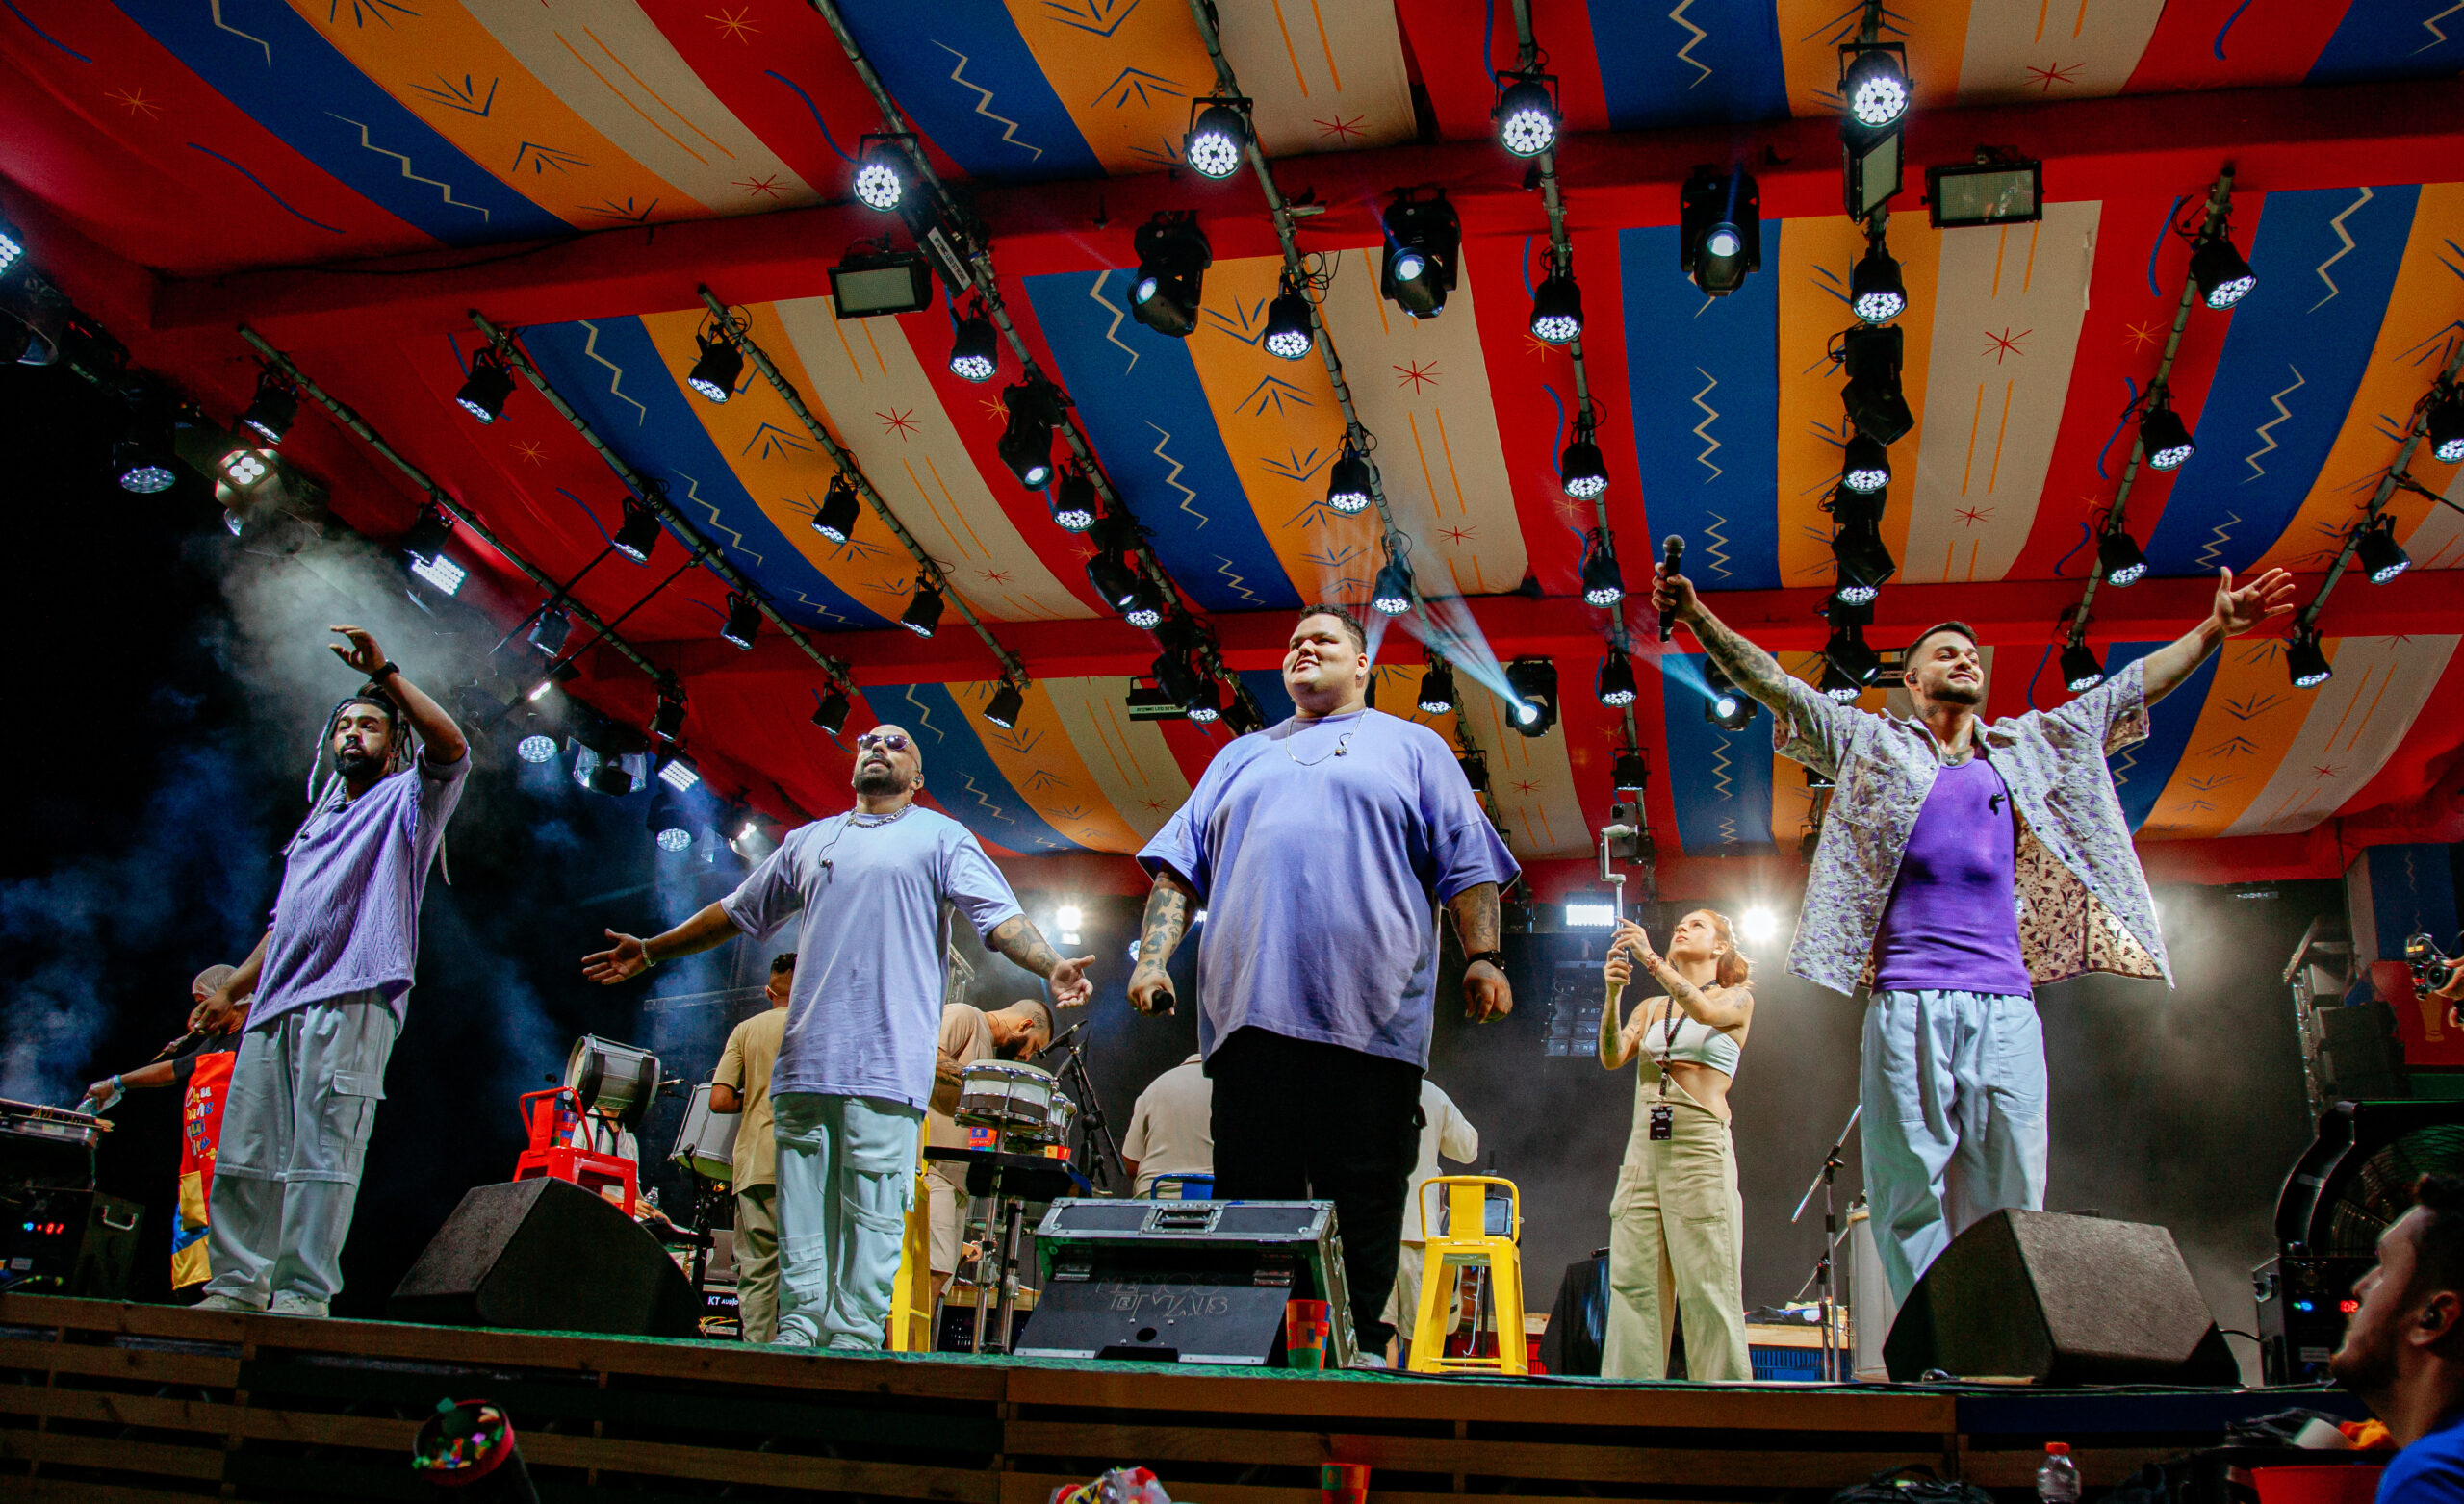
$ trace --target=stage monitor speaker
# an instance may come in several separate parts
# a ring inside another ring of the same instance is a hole
[[[700,1304],[689,1282],[660,1243],[611,1203],[566,1181],[544,1177],[475,1187],[467,1194],[391,1296],[388,1314],[393,1319],[452,1325],[687,1338],[698,1336]]]
[[[1904,1302],[1884,1347],[1890,1379],[1907,1383],[1936,1368],[1959,1377],[2021,1377],[2051,1384],[2172,1383],[2235,1385],[2240,1373],[2171,1236],[2164,1227],[2092,1217],[2006,1209],[1972,1225],[1939,1255]]]
[[[114,1300],[129,1298],[139,1249],[139,1232],[143,1211],[141,1203],[87,1189],[37,1188],[0,1198],[0,1291],[48,1293]]]

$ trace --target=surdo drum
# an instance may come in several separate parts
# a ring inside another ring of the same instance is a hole
[[[1064,1144],[1078,1112],[1074,1102],[1059,1092],[1055,1076],[1038,1067],[1020,1062],[985,1061],[966,1066],[962,1073],[961,1096],[954,1118],[961,1125],[999,1129],[1005,1140],[1043,1146]]]
[[[694,1087],[669,1161],[715,1182],[732,1182],[733,1174],[732,1154],[741,1113],[716,1113],[710,1107],[712,1084],[706,1082]]]

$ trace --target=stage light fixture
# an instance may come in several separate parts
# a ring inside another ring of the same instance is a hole
[[[1847,490],[1861,496],[1883,491],[1890,481],[1891,472],[1887,446],[1868,435],[1854,431],[1845,446],[1843,455],[1842,485]]]
[[[1141,575],[1125,551],[1107,548],[1088,559],[1087,574],[1091,587],[1115,611],[1123,608],[1134,596]]]
[[[1094,526],[1099,513],[1099,499],[1092,480],[1084,473],[1074,470],[1063,474],[1049,497],[1049,509],[1055,523],[1066,531],[1083,534]]]
[[[1936,229],[2034,222],[2042,219],[2042,168],[2041,162],[2005,158],[1986,150],[1975,163],[1928,167],[1926,199],[1931,222]]]
[[[1004,434],[996,446],[997,454],[1022,485],[1039,491],[1052,479],[1053,468],[1051,462],[1052,431],[1060,420],[1057,398],[1049,382],[1035,379],[1004,389],[1002,400],[1009,413]]]
[[[1330,470],[1326,505],[1343,516],[1357,516],[1371,505],[1373,497],[1374,472],[1372,462],[1354,447],[1348,437],[1342,452]]]
[[[861,513],[861,498],[851,479],[843,472],[834,477],[826,491],[824,498],[811,517],[810,525],[815,532],[834,545],[844,545],[849,541]]]
[[[919,576],[910,600],[899,620],[901,625],[920,637],[930,638],[934,635],[944,609],[944,598],[929,579]]]
[[[1199,682],[1184,702],[1184,708],[1191,721],[1203,725],[1219,721],[1223,714],[1223,701],[1219,684],[1213,676],[1201,672]]]
[[[1150,674],[1165,700],[1175,705],[1182,705],[1195,693],[1202,676],[1185,652],[1177,649],[1168,649],[1154,659],[1150,666]]]
[[[1742,730],[1752,718],[1755,702],[1737,691],[1726,674],[1715,662],[1706,659],[1704,669],[1706,686],[1705,716],[1707,721],[1729,731]]]
[[[661,694],[657,700],[649,728],[654,736],[672,742],[680,735],[686,711],[685,702],[680,696]]]
[[[1224,725],[1237,736],[1249,734],[1264,728],[1266,724],[1263,712],[1256,704],[1245,685],[1237,685],[1226,701],[1223,716]]]
[[[860,143],[860,159],[852,189],[859,200],[871,209],[884,213],[897,212],[907,193],[911,169],[899,140],[894,137],[865,136]]]
[[[542,679],[526,693],[525,698],[529,701],[535,702],[543,699],[558,686],[569,682],[578,676],[578,668],[572,661],[562,661],[551,665]]]
[[[2464,388],[2442,382],[2433,392],[2426,411],[2426,433],[2434,459],[2444,463],[2464,463]]]
[[[1740,170],[1723,174],[1708,166],[1697,166],[1681,191],[1680,267],[1707,296],[1723,296],[1737,291],[1750,273],[1760,268],[1759,190],[1753,176]]]
[[[1166,603],[1159,590],[1142,572],[1135,577],[1128,597],[1119,608],[1122,618],[1128,625],[1142,630],[1152,630],[1164,620]]]
[[[1825,660],[1818,686],[1820,692],[1836,702],[1853,703],[1862,692],[1863,686],[1835,662]]]
[[[750,595],[731,592],[728,598],[728,616],[718,634],[726,641],[742,650],[752,650],[759,630],[762,615],[757,600]]]
[[[1852,269],[1851,306],[1856,318],[1868,324],[1883,324],[1899,317],[1908,305],[1900,265],[1877,239]]]
[[[850,699],[844,690],[833,687],[821,696],[810,718],[811,724],[826,734],[836,736],[843,730],[851,706]]]
[[[1443,657],[1432,656],[1422,676],[1416,701],[1418,708],[1426,714],[1444,714],[1453,712],[1457,703],[1457,692],[1450,665]]]
[[[424,507],[409,529],[402,535],[399,546],[406,556],[415,561],[423,561],[435,557],[451,538],[452,521],[441,508],[431,504]]]
[[[2178,470],[2194,452],[2196,445],[2187,426],[2170,406],[2168,395],[2160,392],[2153,402],[2143,411],[2140,426],[2140,437],[2149,467],[2161,471]]]
[[[1560,476],[1562,493],[1569,497],[1579,500],[1591,500],[1603,495],[1607,487],[1608,478],[1602,453],[1594,440],[1595,427],[1591,420],[1587,418],[1578,422],[1576,438],[1561,453]]]
[[[1640,795],[1647,789],[1649,778],[1649,759],[1638,750],[1630,750],[1618,752],[1613,762],[1612,786],[1614,792]]]
[[[998,369],[999,335],[980,302],[969,315],[956,320],[948,368],[953,374],[971,383],[983,383],[992,379]]]
[[[244,491],[253,488],[270,472],[270,455],[244,441],[236,444],[222,454],[217,463],[221,478],[233,488]]]
[[[115,445],[112,457],[113,472],[122,489],[135,494],[158,494],[173,486],[176,476],[168,401],[159,393],[143,392],[131,395],[133,414],[125,436]]]
[[[2297,625],[2288,634],[2285,652],[2289,676],[2295,688],[2313,688],[2332,677],[2332,669],[2321,646],[2316,626],[2304,627]]]
[[[662,760],[657,771],[660,780],[680,794],[688,792],[703,780],[691,761],[680,755],[670,755]]]
[[[555,739],[544,734],[534,733],[524,737],[517,743],[516,752],[518,757],[526,763],[538,764],[551,760],[556,753],[558,745]]]
[[[688,387],[711,402],[723,404],[733,395],[745,363],[741,350],[726,335],[706,336],[696,333],[699,353],[686,377]]]
[[[1613,549],[1613,540],[1605,529],[1593,529],[1586,543],[1579,574],[1584,601],[1592,606],[1604,608],[1615,607],[1626,596],[1621,570]]]
[[[1570,271],[1554,270],[1545,279],[1535,293],[1529,324],[1530,331],[1535,338],[1550,345],[1566,345],[1578,339],[1583,332],[1584,322],[1580,289]]]
[[[2213,310],[2228,309],[2244,298],[2255,286],[2256,279],[2251,268],[2231,242],[2228,229],[2220,226],[2214,235],[2202,240],[2194,248],[2190,259],[2190,270],[2207,307]]]
[[[1497,81],[1502,88],[1491,115],[1500,144],[1513,156],[1529,160],[1553,149],[1562,118],[1550,86],[1555,81],[1549,75],[1535,72],[1501,73]]]
[[[1843,208],[1850,218],[1864,222],[1902,187],[1904,135],[1911,96],[1903,47],[1895,43],[1850,43],[1840,47],[1841,72],[1837,94],[1845,107],[1840,125],[1843,153]]]
[[[2074,695],[2094,688],[2105,677],[2103,666],[2097,653],[2084,642],[2066,644],[2060,655],[2060,667],[2066,688]]]
[[[850,255],[846,261],[828,268],[834,318],[842,320],[919,312],[933,306],[935,295],[932,267],[919,252],[891,250]]]
[[[1269,353],[1282,359],[1294,361],[1303,359],[1314,348],[1314,329],[1312,305],[1307,292],[1287,273],[1282,282],[1280,293],[1270,304],[1262,344]]]
[[[1841,336],[1842,369],[1848,379],[1842,397],[1846,417],[1859,433],[1867,435],[1887,446],[1912,429],[1915,420],[1902,389],[1904,329],[1897,325],[1848,328]]]
[[[1408,560],[1408,547],[1399,535],[1390,535],[1387,544],[1388,558],[1373,581],[1372,603],[1374,609],[1387,616],[1398,616],[1412,610],[1417,599],[1414,575]]]
[[[468,572],[447,554],[440,552],[427,558],[412,561],[408,572],[443,595],[449,597],[456,595],[462,583],[466,580]]]
[[[2395,518],[2383,512],[2374,523],[2365,524],[2358,534],[2356,545],[2356,557],[2372,584],[2384,584],[2405,572],[2413,562],[2394,535]]]
[[[692,831],[683,820],[682,812],[672,803],[663,808],[660,802],[666,796],[655,796],[649,819],[654,843],[660,850],[673,854],[680,854],[689,850],[695,840]]]
[[[565,611],[551,608],[539,614],[529,627],[526,641],[552,659],[560,652],[570,634],[571,619]]]
[[[1877,522],[1860,520],[1839,525],[1830,545],[1836,568],[1835,598],[1851,605],[1870,602],[1878,596],[1880,588],[1895,571],[1896,565],[1881,537]]]
[[[475,353],[465,381],[457,392],[456,402],[482,424],[493,424],[500,421],[516,384],[500,354],[492,348]]]
[[[987,722],[1004,729],[1014,728],[1023,711],[1023,693],[1017,685],[1005,679],[996,688],[981,713]]]
[[[1596,676],[1596,696],[1602,704],[1615,709],[1633,704],[1637,692],[1634,673],[1629,655],[1622,650],[1611,644],[1606,650]]]
[[[296,418],[298,399],[295,392],[276,371],[261,370],[254,397],[242,415],[242,423],[261,436],[268,446],[279,446]]]
[[[2107,583],[2118,588],[2130,586],[2145,575],[2147,565],[2143,550],[2126,530],[2114,526],[2100,538],[2098,546],[2099,564]]]
[[[1866,46],[1853,45],[1841,48],[1845,67],[1839,93],[1854,123],[1871,130],[1899,123],[1908,112],[1911,94],[1901,49],[1894,45]]]
[[[1484,756],[1475,752],[1457,752],[1458,765],[1475,796],[1491,795],[1492,787]]]
[[[1137,229],[1133,244],[1140,261],[1131,284],[1131,311],[1142,324],[1171,337],[1185,339],[1195,329],[1201,301],[1203,273],[1212,263],[1211,247],[1205,236],[1190,214],[1165,212]]]
[[[1517,732],[1532,739],[1544,736],[1556,723],[1559,715],[1558,676],[1554,662],[1545,657],[1528,656],[1516,658],[1506,667],[1506,676],[1511,713],[1507,720]]]
[[[0,275],[5,275],[14,269],[24,252],[23,242],[15,227],[5,220],[0,220]]]
[[[1414,191],[1405,191],[1383,214],[1384,244],[1381,254],[1380,293],[1414,319],[1438,317],[1456,283],[1461,231],[1457,213],[1441,191],[1428,198],[1412,197]]]
[[[629,495],[625,500],[623,521],[610,542],[615,550],[636,564],[647,564],[663,530],[655,509]]]
[[[1248,100],[1219,95],[1193,101],[1194,120],[1184,138],[1183,160],[1197,175],[1212,181],[1223,181],[1237,173],[1249,141],[1249,126],[1245,113]]]
[[[1882,657],[1866,643],[1861,624],[1846,619],[1851,613],[1835,612],[1833,626],[1824,650],[1825,662],[1858,689],[1874,684],[1882,672]],[[1840,698],[1854,700],[1856,696],[1851,694]]]

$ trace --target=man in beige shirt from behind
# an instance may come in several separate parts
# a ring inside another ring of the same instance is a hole
[[[1053,1034],[1052,1016],[1041,1000],[1026,999],[988,1012],[966,1004],[944,1005],[934,1090],[927,1113],[927,1145],[934,1148],[966,1148],[968,1133],[954,1120],[965,1068],[985,1059],[1028,1060],[1050,1045]],[[960,1262],[966,1203],[964,1165],[931,1160],[926,1184],[930,1201],[930,1262],[937,1302]]]
[[[1212,1086],[1203,1071],[1201,1055],[1193,1052],[1183,1062],[1158,1076],[1138,1098],[1120,1150],[1126,1171],[1133,1179],[1133,1196],[1146,1197],[1159,1176],[1213,1176]]]
[[[775,956],[765,990],[770,1006],[763,1013],[739,1023],[730,1035],[714,1076],[709,1107],[716,1113],[741,1113],[732,1155],[735,1216],[733,1259],[737,1281],[740,1336],[746,1343],[770,1343],[776,1332],[779,1276],[775,1171],[776,1151],[770,1090],[774,1065],[782,1045],[796,960],[794,952]]]

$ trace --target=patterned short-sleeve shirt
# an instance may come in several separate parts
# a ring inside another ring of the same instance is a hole
[[[2102,685],[2061,707],[1980,725],[1976,739],[2008,788],[2021,825],[2015,859],[2019,935],[2030,977],[2040,985],[2093,970],[2171,981],[2154,907],[2105,758],[2148,735],[2143,663],[2134,662]],[[1845,994],[1871,983],[1873,947],[1912,828],[1943,760],[1938,741],[1920,721],[1846,707],[1790,677],[1787,711],[1774,718],[1777,752],[1834,778],[1835,786],[1811,868],[1789,966],[1790,973]]]

